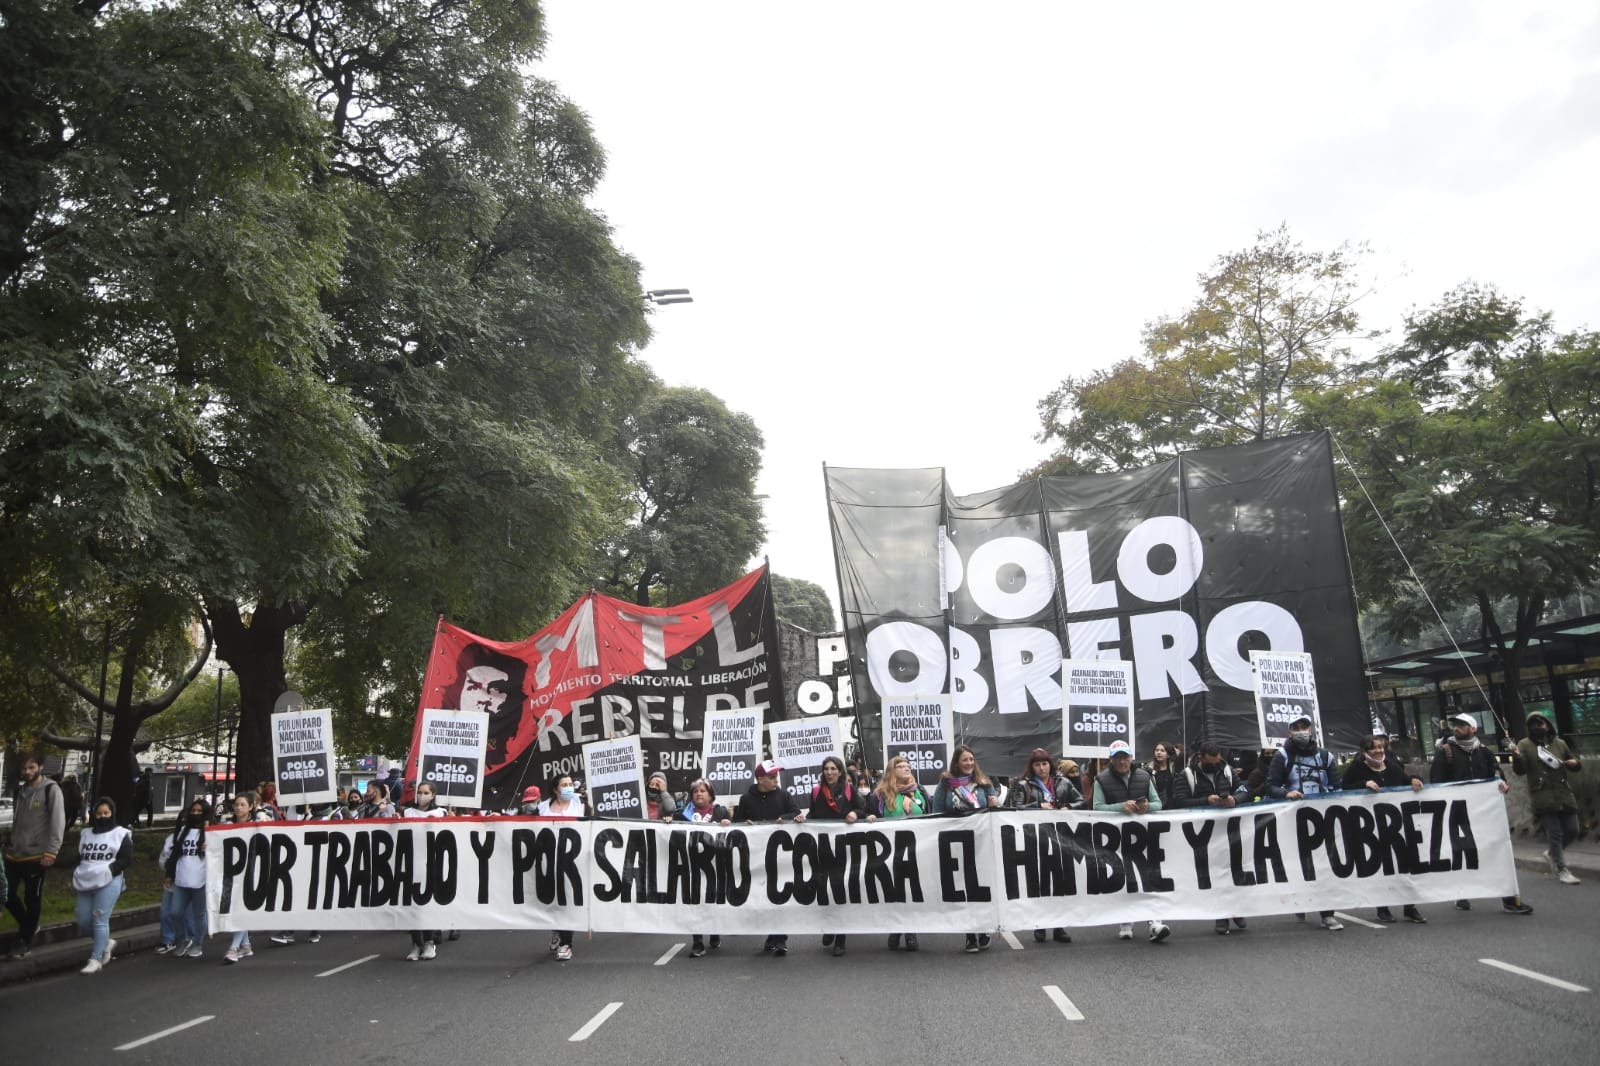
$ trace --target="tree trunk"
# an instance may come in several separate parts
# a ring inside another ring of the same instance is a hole
[[[303,620],[305,608],[283,607],[256,609],[247,625],[232,601],[207,600],[207,608],[216,636],[218,657],[229,664],[239,681],[240,711],[235,762],[235,792],[253,789],[259,781],[274,779],[270,729],[270,719],[276,700],[286,689],[285,649],[287,629]]]

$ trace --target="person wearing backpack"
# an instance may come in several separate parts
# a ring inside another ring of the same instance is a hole
[[[1044,748],[1034,748],[1023,773],[1018,776],[1010,795],[1012,806],[1017,809],[1034,810],[1069,810],[1081,808],[1084,797],[1068,775],[1052,773],[1052,759]],[[1072,941],[1066,927],[1055,927],[1053,933],[1054,941],[1065,944]],[[1034,930],[1034,940],[1042,944],[1051,934],[1051,930],[1040,928]]]
[[[1464,713],[1457,713],[1448,720],[1454,733],[1437,745],[1430,770],[1430,782],[1435,784],[1464,781],[1495,780],[1502,795],[1510,790],[1492,750],[1480,742],[1476,720]],[[1502,897],[1502,910],[1508,914],[1531,915],[1534,909],[1522,901],[1519,895]],[[1456,902],[1457,909],[1470,910],[1470,900],[1463,899]]]
[[[1223,758],[1220,746],[1211,741],[1201,745],[1200,754],[1192,764],[1174,775],[1172,783],[1172,796],[1170,805],[1173,809],[1196,808],[1214,809],[1235,807],[1237,801],[1234,794],[1236,784],[1230,764]],[[1214,925],[1216,935],[1228,935],[1230,931],[1229,918],[1217,918]],[[1231,921],[1241,930],[1247,927],[1246,918],[1236,915]]]
[[[830,755],[824,758],[821,770],[821,782],[812,789],[808,818],[814,821],[842,821],[848,824],[855,823],[862,815],[864,797],[856,791],[848,776],[843,762],[838,756]],[[822,947],[831,948],[834,958],[846,954],[846,934],[823,934]]]
[[[1319,746],[1313,721],[1309,715],[1301,714],[1289,724],[1289,735],[1285,744],[1273,757],[1268,769],[1266,795],[1273,799],[1298,801],[1306,797],[1342,791],[1342,785],[1335,772],[1335,761],[1332,753]],[[1321,925],[1327,931],[1341,931],[1344,927],[1331,910],[1320,911]]]
[[[1563,847],[1576,841],[1579,830],[1575,796],[1567,775],[1581,773],[1581,765],[1564,741],[1558,737],[1552,724],[1546,716],[1535,713],[1527,716],[1528,737],[1519,742],[1512,762],[1514,773],[1527,778],[1530,801],[1545,830],[1549,846],[1544,855],[1554,875],[1564,884],[1575,885],[1581,882],[1566,866]]]
[[[1161,811],[1162,805],[1149,771],[1133,764],[1133,751],[1127,741],[1112,742],[1109,751],[1109,767],[1093,779],[1092,808],[1097,811],[1126,813],[1132,817]],[[1149,939],[1151,943],[1160,943],[1170,936],[1169,926],[1157,919],[1149,921]],[[1124,923],[1119,926],[1118,939],[1131,941],[1133,934],[1132,923]]]

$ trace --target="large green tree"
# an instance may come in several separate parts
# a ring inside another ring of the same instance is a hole
[[[774,573],[771,578],[776,619],[815,633],[829,633],[837,630],[834,610],[825,590],[815,583],[802,579],[790,578]]]
[[[1485,286],[1467,285],[1406,320],[1403,338],[1343,385],[1304,396],[1304,418],[1332,429],[1350,464],[1341,470],[1345,528],[1362,600],[1385,611],[1388,631],[1404,639],[1437,622],[1434,611],[1471,607],[1504,673],[1501,707],[1513,732],[1524,728],[1518,676],[1533,631],[1553,603],[1592,582],[1600,568],[1600,332],[1556,332],[1548,315],[1527,312],[1519,302]]]
[[[1297,417],[1299,392],[1331,382],[1354,341],[1363,338],[1357,305],[1366,291],[1358,270],[1365,249],[1344,245],[1329,251],[1307,250],[1282,227],[1259,234],[1252,247],[1221,256],[1198,280],[1200,291],[1192,305],[1176,316],[1159,318],[1145,326],[1141,352],[1104,370],[1066,379],[1038,404],[1042,423],[1038,439],[1055,447],[1054,454],[1029,475],[1116,470],[1150,464],[1183,450],[1260,440],[1290,431]]]
[[[720,399],[701,388],[659,388],[647,394],[631,418],[628,467],[631,514],[625,531],[601,545],[603,586],[611,594],[639,604],[684,602],[727,584],[745,572],[765,538],[762,499],[756,492],[763,440],[751,417],[728,409]]]
[[[417,664],[437,612],[489,630],[525,630],[582,587],[591,548],[618,519],[624,415],[648,386],[631,353],[647,337],[635,264],[616,250],[605,222],[584,204],[604,161],[581,113],[529,73],[545,37],[534,3],[185,0],[167,5],[22,0],[7,5],[0,110],[0,344],[5,362],[0,390],[0,556],[51,579],[64,597],[110,588],[198,601],[241,685],[240,772],[246,780],[268,773],[267,714],[289,680],[287,653],[302,625],[307,686],[319,683],[352,714],[414,707]],[[375,733],[399,733],[376,714]]]

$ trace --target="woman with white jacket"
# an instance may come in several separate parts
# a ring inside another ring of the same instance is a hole
[[[80,933],[93,936],[90,958],[80,972],[86,974],[96,973],[111,960],[116,943],[109,935],[110,916],[125,886],[123,872],[133,861],[132,831],[117,824],[115,803],[109,798],[103,797],[94,805],[90,826],[80,834],[78,862],[71,878],[76,894],[76,918]]]

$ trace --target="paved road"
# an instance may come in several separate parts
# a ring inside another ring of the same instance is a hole
[[[1479,901],[1469,914],[1438,904],[1426,907],[1430,925],[1370,928],[1351,922],[1338,934],[1286,917],[1251,919],[1249,931],[1218,938],[1207,923],[1179,923],[1167,944],[1119,943],[1112,928],[1075,929],[1073,945],[997,942],[986,954],[965,956],[958,936],[927,936],[918,955],[888,952],[881,937],[853,937],[848,957],[833,960],[810,938],[795,938],[784,960],[759,954],[759,938],[733,937],[707,959],[689,959],[685,947],[658,966],[676,938],[604,934],[578,939],[573,963],[554,962],[542,934],[469,932],[430,963],[406,963],[404,934],[327,934],[319,945],[275,946],[260,935],[252,960],[225,966],[216,940],[200,961],[133,954],[92,977],[64,975],[0,989],[0,1025],[8,1038],[69,1061],[270,1064],[460,1063],[669,1064],[926,1062],[975,1056],[996,1063],[1090,1055],[1095,1063],[1222,1062],[1290,1066],[1358,1057],[1374,1063],[1585,1062],[1593,1060],[1596,991],[1569,991],[1479,961],[1491,959],[1600,991],[1600,883],[1567,888],[1525,874],[1524,890],[1539,912],[1529,919],[1500,914],[1496,901]],[[113,1050],[209,1014],[210,1019],[122,1052]],[[573,1038],[612,1003],[621,1004],[580,1041]]]

